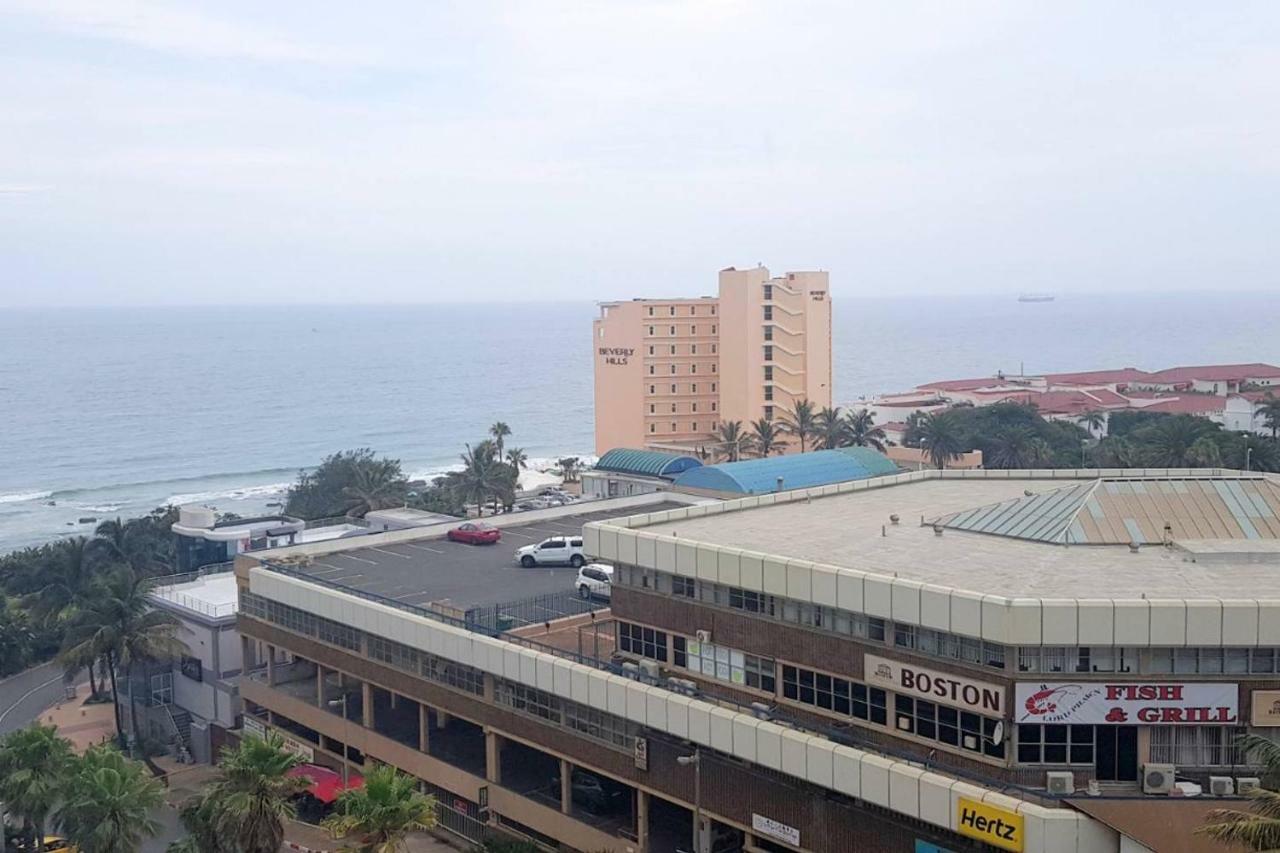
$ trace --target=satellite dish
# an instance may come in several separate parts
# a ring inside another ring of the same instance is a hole
[[[1003,721],[997,721],[992,729],[991,738],[993,745],[998,746],[1004,741],[1004,725]]]

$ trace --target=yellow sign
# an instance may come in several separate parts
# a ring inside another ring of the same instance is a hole
[[[1009,810],[961,797],[958,803],[958,818],[957,831],[962,835],[982,841],[1000,849],[1022,853],[1025,842],[1025,829],[1023,816]]]

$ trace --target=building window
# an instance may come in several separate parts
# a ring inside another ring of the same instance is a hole
[[[651,434],[656,433],[656,424],[651,423],[649,426],[649,431]]]
[[[691,412],[696,413],[697,411],[697,403],[696,401],[691,403]]]
[[[697,353],[697,346],[696,344],[692,344],[690,348],[690,354],[692,355],[696,355]]]
[[[763,331],[763,339],[766,341],[773,341],[773,326],[764,326]]]
[[[676,355],[676,347],[675,345],[671,345],[669,349],[670,349],[670,355]]]
[[[1020,647],[1018,651],[1018,667],[1020,672],[1082,672],[1128,672],[1137,670],[1137,649],[1122,647]]]
[[[695,325],[691,325],[690,330],[690,334],[692,335],[696,335],[697,333],[697,326]]]
[[[649,305],[648,310],[648,315],[650,316],[654,316],[654,307]]]
[[[690,309],[690,315],[692,316],[696,315],[696,306],[691,304]]]
[[[717,391],[717,383],[713,382],[712,384],[711,382],[711,392],[714,393]]]
[[[764,415],[764,419],[770,421],[773,419],[774,413],[774,407],[771,405],[767,405],[763,407]]]
[[[717,345],[713,343],[712,345],[711,343],[711,353],[716,355],[717,351]]]
[[[618,625],[618,638],[619,648],[625,652],[664,662],[668,661],[668,639],[666,633],[655,629],[620,621]]]
[[[692,382],[691,387],[691,393],[697,393],[697,384]]]
[[[887,724],[886,691],[874,688],[855,682],[788,665],[782,665],[783,698],[882,725]]]
[[[670,335],[674,336],[675,334],[676,336],[676,326],[672,325],[671,327],[670,325]]]
[[[999,720],[941,705],[925,700],[897,694],[895,698],[895,729],[951,746],[996,758],[1004,758],[1004,742],[994,743],[994,734]]]
[[[696,583],[694,579],[681,576],[672,576],[672,591],[674,595],[691,598],[695,597],[695,589]]]
[[[691,363],[690,370],[691,374],[696,374],[697,370],[697,364],[696,363],[692,364]]]
[[[773,386],[768,385],[764,387],[764,399],[767,401],[773,401]]]
[[[707,677],[749,687],[771,693],[776,693],[776,665],[773,659],[746,654],[740,651],[707,643],[700,643],[677,636],[675,643],[678,661],[682,644],[684,648],[684,667]]]
[[[711,366],[712,370],[712,373],[717,373],[718,371],[718,364],[714,362]]]
[[[1061,725],[1019,724],[1017,728],[1017,757],[1020,764],[1071,764],[1090,765],[1094,764],[1095,742],[1095,728],[1091,725]]]
[[[655,367],[652,363],[649,366],[649,372],[652,376],[655,372]]]
[[[655,334],[655,327],[651,325],[651,326],[648,327],[648,334],[651,336]]]
[[[763,355],[764,361],[772,361],[773,357],[773,348],[770,344],[763,347]]]
[[[671,432],[673,433],[677,432],[677,423],[672,421],[671,426]]]
[[[692,422],[691,427],[691,431],[696,432],[698,431],[698,423],[696,422]]]
[[[652,396],[652,394],[656,394],[656,386],[651,384],[649,387],[649,392]]]
[[[712,304],[710,312],[713,317],[716,313],[716,306]],[[713,334],[714,332],[714,325],[713,327]]]
[[[773,311],[771,305],[764,305],[763,308],[763,317],[766,322],[771,322],[773,318]]]
[[[774,597],[766,594],[730,586],[728,596],[728,605],[733,608],[755,613],[764,613],[772,616],[775,611]]]
[[[773,289],[772,285],[766,283],[763,287],[763,299],[766,301],[770,301],[773,297],[772,293]]]
[[[1235,741],[1248,730],[1243,728],[1207,725],[1203,726],[1151,726],[1150,759],[1153,763],[1173,763],[1180,767],[1217,767],[1247,764],[1247,758],[1235,745]]]
[[[711,334],[714,335],[717,333],[717,326],[712,324],[711,329]]]
[[[673,402],[671,405],[671,413],[676,413],[677,411],[677,404]]]
[[[714,400],[711,404],[711,411],[716,413],[717,409],[717,404]]]
[[[677,393],[677,385],[675,384],[671,384],[670,389],[670,393],[675,394]]]
[[[672,375],[675,375],[677,371],[677,367],[674,363],[670,367],[670,371]]]
[[[649,413],[651,414],[655,414],[656,412],[656,405],[651,403],[649,406]]]
[[[767,382],[771,382],[773,379],[773,367],[770,365],[765,365],[764,368],[764,380]]]

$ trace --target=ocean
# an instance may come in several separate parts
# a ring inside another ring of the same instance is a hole
[[[515,432],[506,444],[523,447],[536,466],[566,455],[589,456],[593,448],[590,322],[597,308],[584,302],[489,305],[187,307],[0,311],[0,552],[92,530],[94,520],[140,514],[165,503],[205,502],[246,516],[278,500],[299,471],[337,450],[366,446],[401,459],[406,473],[426,477],[455,465],[464,443],[481,440],[491,422],[504,419]],[[1154,369],[1181,364],[1280,360],[1280,340],[1266,294],[1150,294],[1061,296],[1051,303],[1019,303],[1014,296],[873,298],[837,297],[834,305],[835,397],[840,404],[938,379],[1009,373],[1133,366]]]

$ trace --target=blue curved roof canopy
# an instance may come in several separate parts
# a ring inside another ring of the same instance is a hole
[[[783,490],[799,489],[897,473],[897,466],[883,455],[869,448],[859,448],[819,451],[703,466],[687,471],[675,479],[675,487],[749,495],[776,491],[781,477]]]
[[[703,466],[701,460],[693,456],[673,454],[647,450],[620,448],[616,448],[606,452],[593,467],[597,470],[608,471],[626,474],[674,479],[683,472]]]

